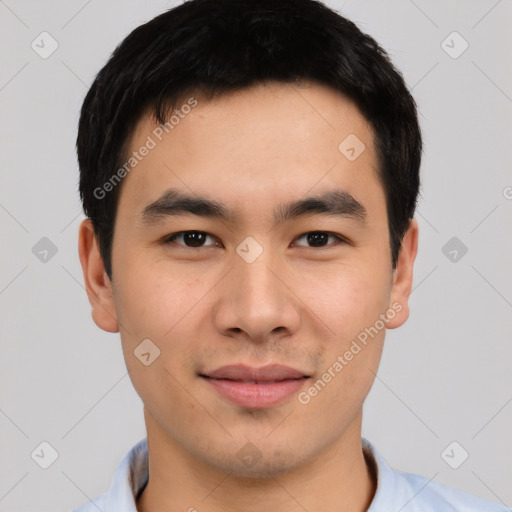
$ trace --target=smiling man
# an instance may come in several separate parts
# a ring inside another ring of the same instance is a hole
[[[122,459],[109,491],[78,509],[127,512],[188,511],[437,511],[498,511],[504,508],[419,477],[390,469],[369,442],[361,438],[362,406],[377,372],[386,331],[406,322],[419,232],[413,217],[418,192],[421,140],[415,105],[402,79],[379,46],[352,23],[313,0],[192,0],[167,12],[131,32],[93,82],[82,109],[77,145],[80,168],[80,191],[87,218],[80,226],[79,251],[94,321],[102,330],[120,333],[125,361],[132,383],[143,402],[147,436]]]

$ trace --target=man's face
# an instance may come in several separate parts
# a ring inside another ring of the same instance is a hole
[[[406,298],[391,265],[385,195],[377,173],[377,160],[371,128],[353,104],[325,86],[298,88],[283,84],[266,84],[209,101],[196,96],[197,104],[164,136],[148,115],[140,121],[131,141],[130,153],[148,144],[148,135],[156,143],[126,177],[119,198],[113,243],[113,313],[121,335],[124,357],[134,386],[143,401],[149,438],[195,457],[198,462],[240,475],[277,474],[304,464],[350,437],[359,435],[362,404],[372,384],[381,354],[385,329],[403,323],[407,315]],[[171,190],[177,193],[220,203],[229,214],[225,217],[184,212],[163,201],[147,208]],[[288,204],[331,193],[339,194],[323,213],[318,203],[282,214]],[[262,370],[270,365],[288,366]]]

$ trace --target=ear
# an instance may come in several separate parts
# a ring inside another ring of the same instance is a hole
[[[79,255],[82,268],[87,295],[92,308],[92,317],[97,326],[106,331],[114,333],[119,331],[119,328],[113,295],[111,282],[105,270],[103,260],[100,253],[93,225],[90,219],[86,219],[81,222],[79,229]]]
[[[396,267],[393,272],[393,281],[390,298],[390,302],[389,306],[397,313],[393,318],[388,320],[386,327],[390,329],[398,327],[404,324],[409,315],[409,307],[408,302],[410,294],[412,290],[413,274],[413,269],[418,247],[418,226],[417,221],[413,219],[409,222],[409,227],[403,238]]]

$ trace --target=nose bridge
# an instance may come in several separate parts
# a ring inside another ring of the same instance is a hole
[[[293,295],[283,283],[279,277],[279,266],[271,252],[264,250],[252,261],[236,254],[233,263],[234,267],[225,284],[226,288],[216,310],[216,318],[217,328],[225,334],[243,331],[253,341],[266,339],[271,333],[285,330],[289,334],[298,328],[300,317],[299,312],[293,300]]]
[[[254,315],[259,313],[260,315],[267,311],[277,311],[284,298],[282,296],[283,292],[282,285],[275,275],[276,271],[271,268],[275,266],[275,262],[270,251],[263,251],[261,255],[252,262],[248,262],[241,258],[235,264],[235,273],[237,299],[242,307],[247,309],[246,313]]]

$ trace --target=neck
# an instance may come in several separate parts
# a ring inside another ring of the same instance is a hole
[[[153,420],[146,420],[149,457],[149,482],[136,504],[138,512],[174,511],[231,512],[243,510],[249,512],[262,512],[270,510],[277,512],[291,512],[340,511],[363,512],[367,510],[373,498],[376,487],[373,468],[363,455],[361,440],[361,416],[355,425],[338,440],[321,453],[313,460],[290,472],[265,478],[242,477],[220,471],[190,455],[177,443],[165,436]]]

